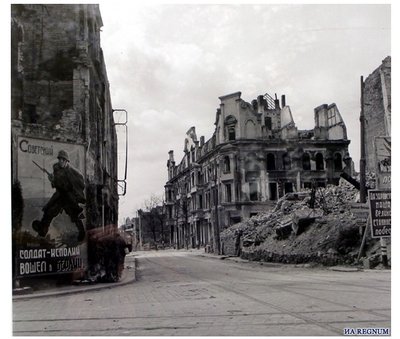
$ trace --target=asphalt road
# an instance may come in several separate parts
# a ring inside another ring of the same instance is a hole
[[[137,253],[137,281],[128,285],[77,294],[13,301],[13,334],[17,336],[87,336],[241,336],[341,336],[345,329],[391,329],[390,270],[372,270],[347,272],[330,270],[325,268],[308,268],[284,265],[237,262],[201,256],[199,252],[159,251]]]

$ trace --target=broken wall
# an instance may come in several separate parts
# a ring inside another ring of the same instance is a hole
[[[347,140],[347,130],[336,104],[328,105],[324,104],[314,109],[315,123],[314,134],[316,139],[339,140]]]
[[[381,65],[366,78],[364,84],[364,105],[365,127],[366,157],[366,167],[367,171],[375,171],[374,141],[376,136],[383,136],[390,135],[390,123],[391,101],[391,57],[389,56],[384,59]],[[387,127],[389,127],[387,132]]]
[[[108,80],[102,52],[100,46],[100,29],[102,22],[98,5],[85,4],[79,5],[21,5],[11,5],[11,23],[12,43],[11,78],[12,108],[11,116],[12,148],[12,181],[17,187],[19,166],[17,156],[19,149],[18,138],[22,137],[67,145],[75,145],[82,149],[84,168],[86,205],[85,224],[87,230],[94,228],[116,229],[118,220],[117,163],[117,137],[114,124]],[[31,236],[38,238],[37,234],[30,228]],[[53,154],[52,161],[57,162],[56,154]],[[51,171],[50,163],[46,164],[46,169]],[[30,193],[25,189],[24,195]]]

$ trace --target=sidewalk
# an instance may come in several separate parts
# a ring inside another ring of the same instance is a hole
[[[122,276],[118,282],[110,283],[94,283],[70,284],[62,286],[47,286],[31,288],[22,288],[13,290],[12,299],[13,301],[22,300],[26,300],[36,298],[40,298],[72,294],[82,293],[90,291],[95,291],[110,288],[126,285],[132,283],[136,280],[136,275],[137,261],[136,256],[140,255],[140,251],[138,252],[132,252],[125,257],[125,265]],[[204,254],[204,249],[199,250],[193,249],[188,250],[196,255],[206,256],[217,259],[224,259],[228,257],[205,253]],[[240,258],[235,258],[240,260]]]
[[[12,297],[13,301],[47,297],[81,293],[91,291],[95,291],[103,289],[116,287],[121,286],[132,283],[136,280],[136,259],[134,255],[131,254],[125,257],[125,266],[120,279],[118,282],[110,283],[92,283],[77,285],[68,285],[57,287],[53,287],[45,289],[31,290],[27,290],[23,291],[23,294],[17,294],[17,291],[13,291],[13,295]]]

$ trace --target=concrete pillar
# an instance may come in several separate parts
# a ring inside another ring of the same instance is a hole
[[[297,191],[301,191],[301,172],[299,171],[297,172],[296,181]]]
[[[268,174],[265,169],[261,169],[260,172],[260,200],[262,201],[266,201],[269,194],[267,192],[267,182],[266,178],[268,175]]]

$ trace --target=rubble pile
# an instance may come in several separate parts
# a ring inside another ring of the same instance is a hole
[[[301,192],[287,194],[278,201],[273,211],[262,213],[226,229],[221,234],[222,249],[225,255],[240,256],[245,259],[260,261],[292,263],[296,264],[313,262],[325,265],[350,264],[358,264],[356,259],[359,253],[362,237],[362,230],[359,225],[365,225],[365,221],[360,221],[352,212],[351,206],[359,200],[359,191],[342,178],[337,186],[329,186]],[[376,244],[377,240],[369,238],[367,242],[368,248],[373,249],[372,255],[376,255]],[[367,179],[367,184],[370,188],[374,187],[374,178],[371,174]]]

